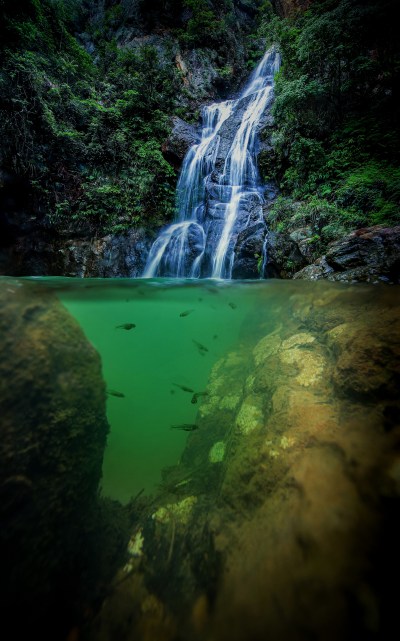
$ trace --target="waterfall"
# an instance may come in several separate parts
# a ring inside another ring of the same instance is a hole
[[[254,234],[261,235],[261,247],[265,247],[266,228],[263,215],[264,191],[260,184],[256,158],[258,147],[258,133],[264,115],[272,102],[273,78],[279,67],[279,54],[272,48],[266,52],[262,60],[253,72],[239,97],[205,107],[202,116],[201,140],[191,147],[184,160],[177,187],[176,208],[176,221],[161,232],[150,250],[143,277],[167,276],[197,278],[201,277],[232,278],[237,253],[240,249],[240,242]]]

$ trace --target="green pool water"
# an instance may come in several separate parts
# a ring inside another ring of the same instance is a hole
[[[104,495],[125,502],[142,490],[150,494],[161,483],[161,469],[178,463],[189,433],[171,425],[196,424],[196,415],[203,398],[199,395],[197,403],[192,403],[194,393],[204,391],[212,365],[241,340],[241,329],[247,316],[256,310],[260,284],[244,285],[204,281],[199,283],[143,280],[139,281],[85,281],[81,282],[59,279],[47,279],[46,283],[52,285],[58,290],[58,297],[78,321],[88,338],[100,353],[103,366],[103,374],[109,391],[107,405],[110,432],[104,458],[102,489]],[[190,388],[193,392],[183,391],[179,386]]]

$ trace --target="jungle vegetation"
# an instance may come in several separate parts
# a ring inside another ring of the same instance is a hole
[[[283,62],[276,79],[274,126],[268,130],[269,151],[261,153],[260,166],[264,180],[275,180],[281,193],[269,215],[269,224],[280,232],[304,225],[312,226],[316,252],[348,229],[375,224],[392,225],[399,221],[400,178],[398,105],[399,43],[395,19],[395,0],[314,0],[306,12],[293,12],[286,19],[278,16],[271,1],[259,0],[121,0],[0,0],[0,189],[17,178],[28,196],[30,214],[56,228],[67,228],[80,235],[120,231],[135,225],[155,227],[173,217],[176,171],[162,155],[162,144],[170,131],[172,114],[194,121],[199,114],[189,101],[175,58],[176,50],[209,52],[222,81],[230,82],[247,73],[269,43],[277,43]],[[163,40],[163,49],[146,41],[147,34],[158,34]],[[245,25],[238,20],[238,7],[248,18]],[[142,42],[139,46],[130,46],[133,37]]]
[[[282,192],[270,213],[270,223],[277,231],[286,231],[303,225],[312,227],[313,234],[310,241],[315,244],[315,253],[320,255],[330,241],[340,237],[346,230],[379,224],[390,226],[400,222],[400,194],[399,77],[400,67],[399,40],[394,17],[396,8],[394,0],[314,0],[306,12],[283,19],[271,13],[261,18],[258,35],[263,35],[268,41],[277,43],[282,57],[282,66],[276,78],[275,101],[273,109],[275,124],[272,135],[272,153],[265,153],[261,161],[264,178],[276,180]]]
[[[45,217],[49,225],[69,228],[79,233],[118,232],[134,225],[157,225],[173,216],[176,172],[164,158],[161,147],[171,128],[170,116],[182,113],[182,79],[175,64],[175,51],[178,45],[188,48],[207,46],[214,48],[216,64],[223,69],[237,54],[232,0],[210,3],[206,0],[156,0],[150,5],[142,1],[60,0],[0,0],[0,67],[0,164],[3,184],[11,176],[18,176],[29,195],[30,208],[37,217]],[[116,34],[122,30],[143,39],[143,44],[134,47],[118,43]],[[162,53],[143,36],[153,31],[163,33],[164,44]],[[181,15],[186,9],[186,18],[182,22]]]

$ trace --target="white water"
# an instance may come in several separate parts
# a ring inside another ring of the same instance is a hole
[[[249,226],[263,223],[262,203],[264,199],[256,162],[259,124],[264,113],[271,103],[273,88],[273,77],[279,67],[279,55],[272,49],[265,54],[238,99],[212,104],[204,109],[201,140],[189,150],[183,164],[177,188],[177,210],[176,221],[161,232],[150,250],[143,277],[157,276],[231,278],[238,235]],[[220,147],[228,142],[229,146],[224,156]]]

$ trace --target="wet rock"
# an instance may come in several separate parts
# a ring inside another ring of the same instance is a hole
[[[198,142],[199,142],[199,134],[196,127],[188,123],[175,115],[172,119],[172,131],[168,138],[164,143],[162,147],[162,151],[167,160],[175,166],[179,167],[190,147]]]
[[[15,276],[34,275],[93,277],[138,277],[142,274],[151,242],[150,236],[142,229],[132,229],[124,233],[112,234],[98,238],[79,238],[57,237],[42,233],[19,237],[13,246],[3,257],[2,268],[5,273]]]
[[[183,238],[185,238],[185,249],[180,259],[181,268],[185,273],[189,273],[191,267],[196,259],[202,252],[204,248],[204,234],[201,226],[194,222],[192,222],[183,229],[175,229],[170,241],[174,247],[179,247]],[[176,256],[172,253],[164,253],[159,265],[160,272],[165,276],[176,277],[174,257]]]
[[[320,280],[325,278],[329,280],[338,280],[333,277],[334,269],[328,265],[324,256],[314,261],[316,262],[305,267],[301,270],[293,275],[293,279],[316,280]]]
[[[57,250],[61,264],[58,273],[69,276],[104,278],[126,277],[133,278],[140,277],[144,269],[150,245],[150,238],[143,229],[132,229],[126,232],[118,234],[111,234],[104,237],[89,240],[68,240]]]
[[[291,277],[293,273],[305,266],[308,262],[304,255],[300,250],[297,243],[285,234],[269,231],[267,237],[266,244],[267,262],[264,275],[265,278],[286,278]]]
[[[334,281],[351,282],[358,281],[375,283],[379,282],[400,283],[400,226],[389,228],[381,226],[358,229],[342,239],[331,244],[326,254],[313,264],[306,267],[293,276],[297,279],[308,279],[313,280],[326,279]]]
[[[238,235],[235,247],[234,258],[234,263],[232,271],[232,278],[239,279],[255,279],[260,278],[262,264],[263,248],[266,231],[264,223],[260,222],[245,229]]]
[[[238,129],[243,119],[244,114],[253,96],[246,96],[239,101],[233,113],[225,121],[222,125],[219,131],[219,142],[216,154],[216,161],[220,160],[223,164],[228,156],[229,151]]]

